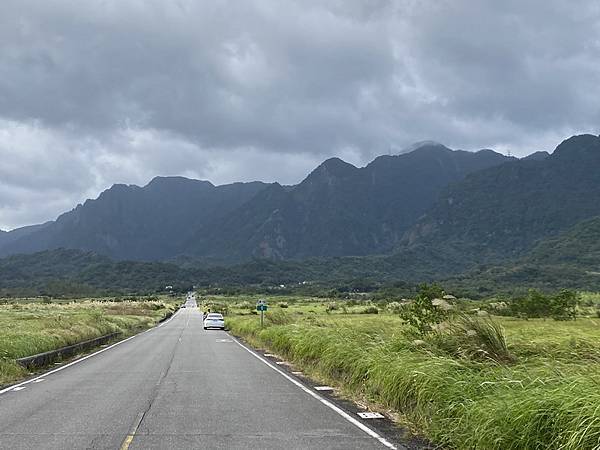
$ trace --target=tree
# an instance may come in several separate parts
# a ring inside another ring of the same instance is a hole
[[[412,302],[400,311],[400,316],[404,322],[409,325],[417,335],[424,336],[433,330],[434,326],[442,322],[448,315],[447,311],[433,305],[433,299],[442,297],[444,293],[440,287],[434,284],[429,286],[425,284],[420,286],[418,294]]]
[[[568,290],[561,290],[559,293],[552,297],[551,302],[551,315],[556,320],[574,320],[576,315],[576,308],[579,303],[579,298],[576,292]]]
[[[557,320],[569,320],[575,318],[576,308],[579,303],[579,298],[575,292],[567,290],[563,290],[554,295],[546,295],[536,290],[531,289],[527,295],[528,296],[512,301],[510,306],[511,312],[515,315],[526,319],[531,318],[542,318],[551,317]]]
[[[525,297],[517,299],[511,302],[510,306],[511,312],[515,315],[526,319],[531,318],[538,318],[550,316],[551,306],[551,299],[538,290],[531,289]]]

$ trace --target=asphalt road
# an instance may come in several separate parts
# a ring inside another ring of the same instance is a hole
[[[197,308],[191,307],[182,310],[162,326],[141,334],[80,362],[32,382],[0,394],[0,449],[212,449],[382,449],[385,445],[266,364],[222,331],[203,331],[202,314]]]

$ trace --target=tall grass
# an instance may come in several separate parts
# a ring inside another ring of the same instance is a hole
[[[174,310],[175,305],[157,301],[128,302],[85,301],[60,304],[51,304],[37,303],[0,305],[0,385],[12,382],[24,376],[26,372],[16,363],[16,359],[66,346],[115,332],[127,334],[152,326],[168,312]]]
[[[400,320],[390,316],[371,317],[363,316],[333,317],[324,315],[315,317],[295,316],[294,320],[260,329],[256,318],[234,317],[227,319],[232,331],[289,359],[306,371],[402,413],[413,425],[434,442],[448,448],[467,449],[600,449],[600,364],[592,360],[583,361],[572,357],[561,358],[562,352],[557,352],[555,359],[544,353],[532,355],[529,339],[519,339],[518,333],[513,346],[504,328],[492,320],[465,317],[446,334],[450,337],[473,330],[462,344],[481,351],[470,357],[464,354],[440,351],[434,338],[424,346],[415,346],[403,331]],[[550,333],[541,322],[527,321],[518,325],[532,327],[541,326],[538,338],[560,334],[559,325]],[[597,327],[582,320],[589,339],[599,336]],[[556,340],[558,346],[566,354],[570,344],[568,339]],[[512,330],[519,329],[514,323],[510,323]]]
[[[515,359],[508,348],[504,329],[500,323],[488,317],[483,318],[461,314],[450,321],[448,333],[457,344],[456,353],[465,355],[470,357],[490,359],[499,362],[510,362]],[[442,334],[441,339],[445,338]]]

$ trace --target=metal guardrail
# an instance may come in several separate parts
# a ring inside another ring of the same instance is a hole
[[[61,348],[38,354],[22,358],[16,360],[19,364],[28,369],[44,367],[58,360],[75,355],[78,353],[104,344],[119,336],[122,333],[117,332],[109,334]]]
[[[59,360],[73,356],[80,352],[85,351],[104,344],[118,337],[122,333],[116,332],[103,336],[53,350],[22,358],[16,359],[17,363],[26,368],[31,369],[41,368]],[[175,314],[171,311],[157,322],[161,323],[165,321]]]

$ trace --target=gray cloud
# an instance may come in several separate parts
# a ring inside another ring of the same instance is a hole
[[[401,148],[421,139],[434,139],[452,147],[471,149],[490,147],[520,155],[541,149],[551,149],[570,133],[599,131],[600,65],[600,9],[595,2],[537,1],[450,1],[428,2],[373,0],[355,1],[175,1],[110,0],[89,2],[69,1],[5,0],[0,25],[0,229],[49,219],[116,182],[145,184],[154,175],[180,174],[208,179],[217,183],[255,179],[295,183],[324,158],[335,155],[361,165],[376,155]]]

